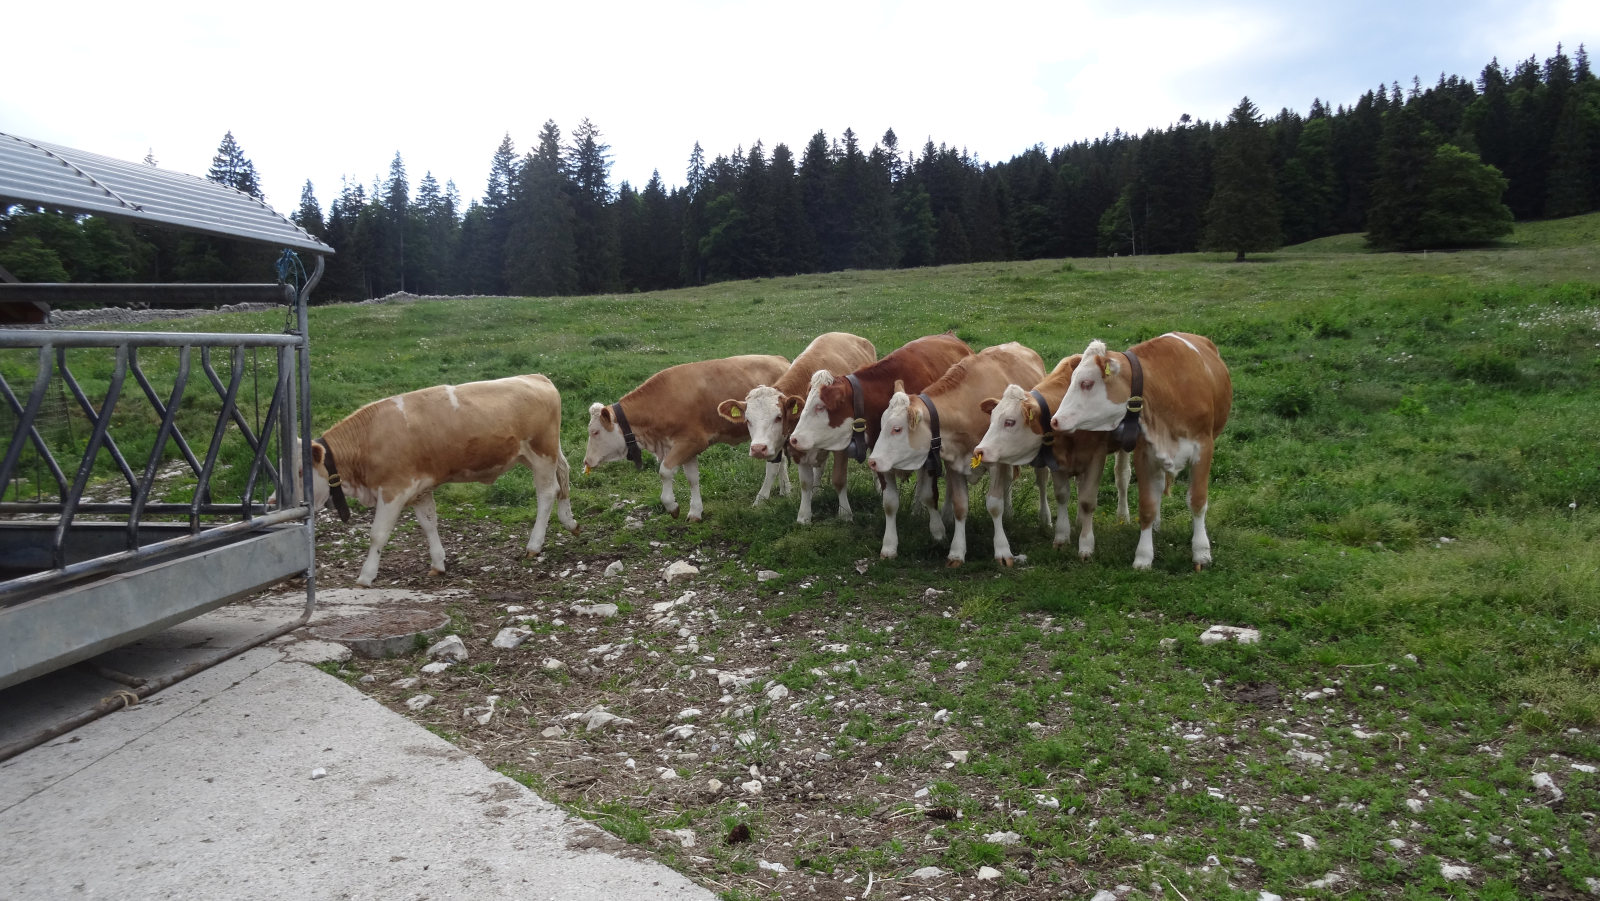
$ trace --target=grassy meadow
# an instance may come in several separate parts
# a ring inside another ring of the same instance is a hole
[[[897,742],[916,710],[945,708],[975,754],[933,797],[963,812],[927,846],[845,850],[807,859],[833,875],[904,860],[961,871],[992,863],[1017,890],[1038,891],[1076,871],[1154,898],[1153,882],[1197,898],[1255,898],[1259,889],[1297,897],[1578,897],[1600,873],[1600,570],[1600,216],[1524,225],[1497,248],[1451,253],[1369,254],[1355,236],[1325,239],[1238,263],[1217,255],[1044,261],[812,275],[629,296],[468,299],[313,309],[314,417],[320,429],[369,400],[424,386],[542,371],[563,393],[563,438],[582,535],[564,538],[563,551],[602,561],[654,543],[732,552],[712,576],[747,587],[761,602],[723,616],[774,630],[796,661],[774,680],[804,693],[822,642],[852,641],[865,685],[910,707],[905,720],[859,724],[820,704],[815,716],[840,728],[841,755]],[[613,401],[662,367],[737,353],[798,354],[813,336],[832,329],[863,334],[884,354],[920,335],[952,330],[976,349],[1018,339],[1052,363],[1099,337],[1115,350],[1173,329],[1212,337],[1234,375],[1234,414],[1217,446],[1208,519],[1216,565],[1193,572],[1182,483],[1166,501],[1153,572],[1131,571],[1137,527],[1117,524],[1105,478],[1093,560],[1055,549],[1034,520],[1031,477],[1020,478],[1009,536],[1026,563],[1002,570],[989,558],[990,523],[975,504],[966,567],[949,570],[920,513],[901,512],[899,559],[877,562],[883,514],[863,466],[851,471],[852,523],[836,521],[831,491],[818,492],[814,525],[794,525],[796,494],[751,507],[762,473],[743,448],[716,447],[701,458],[706,520],[697,524],[658,515],[626,529],[619,496],[658,509],[656,472],[619,464],[581,475],[588,403]],[[437,492],[446,545],[455,560],[451,519],[500,521],[510,534],[501,556],[514,559],[533,514],[531,480],[521,469],[492,486],[454,485]],[[1197,635],[1212,623],[1260,628],[1260,644],[1201,646]],[[238,314],[197,321],[196,329],[274,328],[282,314]],[[1001,828],[1021,832],[1031,851],[1025,867],[982,837]],[[783,891],[731,878],[749,870],[729,858],[726,897],[778,897]],[[628,799],[581,811],[627,838]],[[1044,789],[1057,792],[1059,811],[1027,803]],[[1534,773],[1549,773],[1563,798],[1533,784]],[[783,572],[782,581],[757,586],[755,569]],[[869,579],[836,579],[869,559]],[[824,623],[822,639],[785,626]],[[1470,868],[1465,880],[1446,879],[1444,864]],[[744,816],[724,805],[703,816]],[[977,664],[955,680],[958,659]]]

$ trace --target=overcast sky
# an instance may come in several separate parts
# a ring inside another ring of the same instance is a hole
[[[1314,98],[1345,105],[1381,83],[1436,82],[1441,73],[1474,79],[1493,56],[1509,68],[1518,60],[1600,47],[1600,0],[1417,0],[1302,3],[1267,0],[1104,2],[1093,0],[714,2],[511,3],[470,0],[423,4],[162,2],[154,5],[88,0],[74,3],[13,2],[4,14],[6,87],[0,94],[0,131],[136,162],[152,152],[161,167],[203,176],[227,130],[255,165],[270,205],[292,213],[308,178],[325,210],[347,179],[370,187],[401,153],[413,192],[425,173],[455,183],[466,201],[481,195],[495,148],[509,132],[520,157],[552,118],[566,137],[588,116],[611,147],[611,183],[642,187],[656,169],[668,185],[680,185],[696,140],[710,158],[762,140],[767,150],[786,142],[797,156],[818,129],[834,139],[851,127],[867,149],[892,127],[904,153],[933,140],[999,163],[1038,143],[1051,148],[1108,134],[1167,127],[1183,115],[1220,122],[1246,94],[1269,116],[1286,107],[1305,114]]]

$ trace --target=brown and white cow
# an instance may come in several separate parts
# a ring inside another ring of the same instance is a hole
[[[560,447],[561,399],[548,377],[532,374],[494,380],[432,387],[397,395],[367,404],[329,428],[312,446],[314,509],[320,509],[334,493],[329,474],[338,475],[336,487],[375,509],[368,554],[357,581],[363,587],[371,587],[378,570],[380,554],[406,505],[411,506],[428,541],[432,573],[445,572],[445,554],[438,532],[433,488],[449,482],[492,482],[521,462],[533,472],[538,509],[525,554],[532,557],[542,550],[553,505],[562,524],[575,534],[579,529],[571,511],[568,464]]]
[[[723,418],[749,429],[750,456],[781,465],[787,442],[800,413],[801,399],[784,400],[807,390],[813,373],[820,369],[836,372],[852,371],[877,360],[876,348],[868,339],[844,332],[829,332],[814,339],[781,376],[770,385],[763,384],[751,389],[742,400],[726,399],[716,408]],[[811,522],[813,496],[827,451],[814,451],[796,455],[801,491],[797,522],[803,524]],[[847,469],[845,451],[833,452],[831,483],[839,499],[839,518],[848,520],[852,517],[846,489]],[[757,506],[769,496],[769,479],[755,499]],[[789,486],[785,478],[781,493],[787,495]]]
[[[815,372],[788,445],[798,452],[848,450],[857,460],[865,460],[867,451],[878,438],[882,416],[898,382],[908,391],[920,391],[943,375],[953,364],[972,353],[969,347],[952,333],[917,338],[877,361],[838,378],[826,368]],[[885,487],[883,498],[886,526],[883,556],[893,557],[898,547],[893,525],[899,504],[898,490],[890,474],[879,473]],[[930,530],[936,540],[944,540],[944,527],[941,517],[930,517]],[[932,493],[932,482],[919,475],[915,493],[919,496]],[[792,396],[785,401],[791,404],[800,398]]]
[[[1053,371],[1027,389],[1016,383],[1009,384],[998,398],[986,398],[980,407],[988,415],[988,428],[973,452],[974,465],[989,463],[1021,466],[1040,460],[1040,452],[1049,437],[1049,462],[1054,464],[1052,473],[1058,510],[1053,544],[1059,549],[1070,540],[1072,517],[1068,515],[1073,479],[1078,485],[1079,557],[1089,559],[1094,549],[1093,515],[1097,507],[1099,485],[1107,455],[1113,450],[1110,433],[1090,432],[1057,435],[1051,428],[1049,402],[1063,394],[1082,355],[1062,359]],[[1117,512],[1120,523],[1128,521],[1129,452],[1117,450],[1114,470],[1117,490]],[[997,555],[1004,539],[997,522]]]
[[[969,505],[968,479],[972,468],[967,463],[990,421],[981,406],[984,398],[1000,392],[1010,382],[1034,383],[1044,376],[1044,363],[1036,352],[1016,342],[991,347],[955,363],[943,376],[917,394],[910,393],[898,384],[882,416],[880,434],[867,463],[874,472],[918,469],[933,463],[929,455],[935,452],[948,479],[948,494],[953,506],[954,522],[946,565],[959,567],[966,559],[966,521]],[[1001,525],[1011,491],[1012,466],[993,466],[985,506],[996,524],[995,557],[1006,566],[1014,562]],[[1049,471],[1040,466],[1037,470],[1041,524],[1048,528],[1051,516],[1046,491]],[[885,556],[892,556],[895,526],[892,516],[886,525]],[[930,518],[938,518],[936,499],[929,497]]]
[[[1150,569],[1154,558],[1153,529],[1159,524],[1161,499],[1170,479],[1187,467],[1190,471],[1189,507],[1193,517],[1192,558],[1197,570],[1213,562],[1206,522],[1209,476],[1216,437],[1222,432],[1232,405],[1231,377],[1212,340],[1195,334],[1171,332],[1138,344],[1123,353],[1109,352],[1102,341],[1093,341],[1083,354],[1051,423],[1059,431],[1116,432],[1124,447],[1136,437],[1133,465],[1139,479],[1141,532],[1133,563],[1135,569]]]
[[[747,394],[754,386],[772,383],[787,370],[790,361],[778,355],[745,355],[676,365],[660,371],[612,405],[591,404],[584,464],[585,472],[611,461],[632,460],[640,468],[644,467],[640,447],[657,456],[662,486],[660,498],[667,512],[676,518],[680,509],[674,493],[674,476],[681,467],[690,487],[689,521],[701,521],[703,513],[697,458],[710,445],[720,443],[737,445],[749,440],[748,430],[721,417],[716,410],[721,399]],[[774,479],[781,475],[787,487],[787,465],[782,461],[768,464],[761,493],[769,493]]]

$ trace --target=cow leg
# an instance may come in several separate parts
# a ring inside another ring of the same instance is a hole
[[[687,519],[691,522],[700,522],[703,518],[703,508],[697,458],[693,458],[682,463],[682,469],[688,482],[690,491],[690,506]]]
[[[947,555],[947,567],[957,567],[965,562],[967,550],[966,527],[970,506],[969,485],[967,475],[958,471],[956,466],[947,466],[947,500],[951,503],[953,514],[950,544],[950,549]]]
[[[897,525],[896,519],[900,503],[898,479],[890,479],[885,485],[882,495],[882,502],[885,519],[884,533],[880,556],[885,559],[897,557],[898,542]]]
[[[797,517],[797,524],[810,524],[812,516],[812,502],[815,489],[819,480],[819,467],[805,462],[798,463],[800,490],[800,499]]]
[[[787,497],[791,492],[792,488],[788,468],[788,459],[784,456],[780,456],[779,461],[772,465],[777,467],[777,472],[779,479],[779,492],[780,496]]]
[[[557,509],[560,520],[570,531],[577,532],[577,526],[571,512],[569,490],[562,490],[569,483],[561,469],[567,466],[564,458],[558,457],[555,462],[536,457],[530,465],[535,480],[537,508],[535,522],[525,549],[525,558],[531,558],[541,553],[546,537],[548,524],[553,506]]]
[[[432,575],[442,575],[445,571],[445,554],[438,531],[438,520],[436,506],[432,491],[427,491],[412,500],[412,507],[419,524],[426,538],[429,549]]]
[[[660,495],[661,501],[667,513],[676,518],[679,514],[679,505],[675,498],[674,487],[674,481],[678,466],[668,466],[664,462],[658,467],[662,485]]]
[[[838,518],[847,521],[852,520],[853,512],[850,506],[847,491],[848,467],[848,460],[845,452],[839,451],[832,454],[831,484],[836,492],[838,503]]]
[[[1199,457],[1192,463],[1188,501],[1193,520],[1192,543],[1192,558],[1197,571],[1213,562],[1211,547],[1205,521],[1208,504],[1208,491],[1209,471],[1212,461],[1212,447],[1203,447]]]
[[[1057,507],[1053,543],[1053,547],[1057,549],[1063,548],[1070,539],[1073,518],[1070,514],[1070,505],[1073,479],[1058,473],[1052,478]]]
[[[1159,463],[1148,453],[1137,453],[1134,460],[1139,484],[1139,510],[1140,534],[1133,564],[1135,570],[1149,570],[1153,563],[1154,552],[1153,533],[1159,523],[1160,503],[1164,490],[1166,475]]]
[[[1039,521],[1042,529],[1048,532],[1053,524],[1053,519],[1047,493],[1053,481],[1053,477],[1048,469],[1043,467],[1034,467],[1039,510]]]
[[[1091,558],[1095,548],[1095,538],[1093,524],[1093,517],[1098,505],[1098,491],[1104,468],[1103,464],[1099,466],[1089,466],[1078,478],[1079,559],[1086,560]]]
[[[790,485],[787,471],[786,462],[781,459],[778,463],[766,462],[763,482],[752,506],[758,506],[770,496],[771,490],[781,473],[782,479],[780,490],[780,495],[787,496],[790,490]]]
[[[1003,464],[990,465],[989,476],[989,486],[985,495],[985,507],[992,520],[994,529],[994,559],[1003,566],[1009,567],[1014,564],[1014,559],[1004,527],[1004,498],[1011,490],[1010,480],[1007,476],[1010,468]]]
[[[1117,491],[1117,515],[1119,523],[1126,523],[1130,521],[1130,516],[1128,494],[1131,475],[1131,467],[1130,454],[1124,451],[1117,451],[1115,455],[1114,474]]]
[[[940,505],[934,500],[934,493],[937,489],[937,481],[928,475],[927,470],[919,470],[915,473],[913,485],[913,496],[917,502],[928,509],[930,533],[936,542],[944,543],[947,538],[943,514],[934,509]],[[946,492],[943,503],[943,509],[953,509],[950,493]]]
[[[386,498],[382,489],[378,490],[378,503],[375,509],[369,544],[369,551],[356,583],[362,587],[371,587],[377,572],[381,550],[387,543],[408,499],[404,495],[391,498]]]

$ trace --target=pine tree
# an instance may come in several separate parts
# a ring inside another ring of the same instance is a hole
[[[290,217],[293,222],[308,233],[317,238],[326,238],[327,227],[319,204],[315,196],[312,182],[308,179],[303,187],[298,210]]]
[[[1380,150],[1379,174],[1372,191],[1372,203],[1368,219],[1368,242],[1375,248],[1409,250],[1424,246],[1421,240],[1421,218],[1427,204],[1426,172],[1438,143],[1415,108],[1401,108],[1390,113],[1386,119],[1383,140]]]
[[[511,201],[507,208],[509,228],[504,250],[506,284],[513,293],[532,296],[571,295],[579,290],[579,267],[571,184],[563,157],[560,129],[548,119],[541,130],[536,149],[525,157],[512,182]]]
[[[1511,233],[1513,222],[1511,211],[1501,201],[1507,186],[1507,180],[1494,168],[1482,163],[1477,156],[1447,143],[1437,149],[1424,174],[1425,206],[1419,220],[1415,246],[1428,248],[1465,246],[1484,243]]]
[[[264,200],[259,184],[259,177],[253,164],[244,154],[230,130],[224,135],[207,176],[208,180],[231,187],[259,200]]]
[[[1270,251],[1281,245],[1280,220],[1270,162],[1271,148],[1270,138],[1262,128],[1259,111],[1246,96],[1232,112],[1221,133],[1213,160],[1214,191],[1207,212],[1207,227],[1200,249],[1235,252],[1235,261],[1243,262],[1247,253]]]
[[[573,235],[577,256],[578,292],[588,294],[612,291],[621,285],[617,225],[613,215],[611,190],[609,184],[610,146],[600,142],[601,132],[589,119],[584,118],[574,132],[571,143],[566,152],[566,171],[570,182],[574,218]]]

